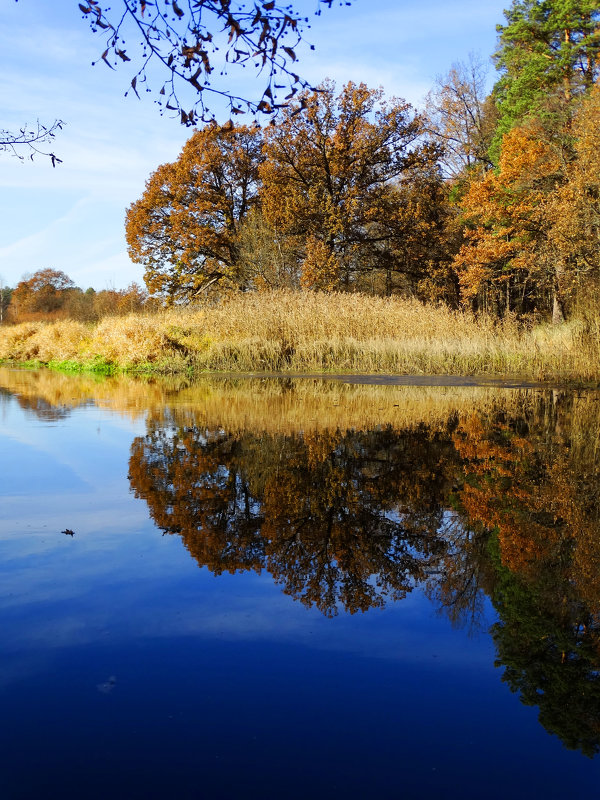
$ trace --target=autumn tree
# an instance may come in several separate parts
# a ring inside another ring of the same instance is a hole
[[[446,173],[454,179],[451,196],[460,214],[446,229],[460,245],[450,271],[458,279],[462,301],[492,313],[551,312],[554,323],[563,321],[576,287],[595,270],[583,267],[584,258],[590,259],[588,241],[594,241],[593,230],[580,227],[583,217],[594,213],[590,195],[575,189],[578,163],[583,146],[576,145],[582,129],[573,129],[571,122],[581,101],[600,73],[600,10],[592,0],[514,0],[505,12],[505,24],[498,26],[498,50],[494,57],[501,75],[490,96],[484,100],[481,76],[474,66],[454,68],[429,97],[432,134],[447,145],[442,161]]]
[[[564,299],[561,271],[548,240],[549,221],[546,207],[549,197],[562,180],[562,163],[559,152],[545,136],[540,126],[533,124],[511,130],[504,138],[502,152],[498,169],[487,173],[483,177],[473,176],[462,202],[462,219],[465,226],[465,242],[453,262],[458,273],[463,299],[491,312],[545,310],[552,305],[554,321],[562,320]]]
[[[489,150],[497,122],[497,110],[492,97],[486,94],[486,70],[480,59],[472,53],[467,62],[453,64],[448,73],[438,78],[434,87],[426,97],[426,121],[428,133],[441,147],[439,162],[445,180],[438,190],[443,193],[438,202],[424,207],[438,210],[437,224],[429,228],[420,240],[435,251],[435,258],[426,258],[427,268],[426,273],[419,282],[419,294],[425,300],[444,301],[457,306],[462,295],[459,275],[452,260],[464,242],[464,220],[461,216],[462,199],[472,181],[483,179],[492,166]]]
[[[144,280],[150,293],[165,298],[169,303],[189,301],[216,283],[221,287],[243,285],[244,277],[240,269],[239,235],[242,223],[258,199],[258,171],[262,158],[262,134],[259,128],[243,126],[238,127],[209,124],[195,132],[185,145],[177,161],[160,166],[148,180],[142,197],[128,208],[126,218],[126,236],[131,259],[145,266]]]
[[[456,307],[459,302],[459,286],[456,274],[452,268],[452,259],[461,243],[455,222],[456,212],[449,200],[447,185],[441,180],[436,166],[432,168],[414,168],[407,179],[399,182],[394,189],[387,216],[383,216],[379,224],[383,242],[376,246],[372,269],[363,280],[361,289],[367,288],[380,294],[389,294],[397,292],[407,295],[415,295],[424,301],[444,302]]]
[[[459,277],[463,298],[491,311],[551,311],[553,322],[562,322],[575,289],[584,274],[591,275],[595,270],[583,267],[585,258],[590,259],[588,240],[594,239],[592,230],[580,227],[584,216],[593,214],[592,193],[582,190],[581,171],[594,172],[579,162],[585,149],[590,152],[589,136],[578,141],[582,134],[581,125],[574,129],[571,121],[582,98],[600,74],[598,64],[600,49],[600,10],[589,0],[515,0],[505,14],[507,24],[498,26],[500,45],[495,59],[502,74],[492,93],[498,109],[498,125],[489,151],[498,168],[492,174],[471,178],[466,195],[461,200],[466,241],[454,261]],[[594,122],[590,120],[589,131],[593,131]]]
[[[436,168],[437,148],[423,141],[424,123],[405,101],[384,101],[381,90],[370,90],[363,84],[348,83],[337,97],[333,82],[325,82],[317,91],[304,93],[265,134],[265,160],[261,167],[263,213],[268,222],[281,233],[295,238],[302,253],[302,285],[324,289],[368,289],[374,270],[381,268],[386,275],[406,270],[406,263],[391,256],[393,244],[412,231],[420,221],[402,212],[402,190],[416,173],[434,182],[439,179]]]
[[[119,290],[112,288],[96,291],[88,288],[85,293],[80,292],[78,300],[85,300],[88,308],[88,319],[96,320],[108,316],[117,316],[132,313],[138,313],[154,307],[149,301],[148,292],[136,282],[132,282],[124,289]],[[71,296],[67,306],[67,310],[73,318],[81,318],[78,314],[77,299]]]
[[[47,268],[39,270],[29,277],[26,277],[18,283],[12,295],[11,304],[11,312],[15,318],[22,318],[27,315],[37,316],[50,314],[60,311],[63,307],[67,299],[69,291],[75,287],[73,281],[62,271]]]
[[[580,297],[589,291],[591,285],[597,285],[600,278],[600,88],[597,84],[583,103],[574,120],[573,128],[575,157],[567,166],[565,183],[554,196],[548,210],[551,225],[550,234],[565,281],[571,291],[578,293]]]
[[[240,274],[243,275],[247,286],[258,290],[283,288],[292,289],[300,289],[300,276],[298,247],[293,238],[281,232],[266,219],[258,204],[249,213],[243,221],[239,231],[238,244]]]

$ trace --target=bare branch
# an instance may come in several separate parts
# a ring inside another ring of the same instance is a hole
[[[232,0],[175,0],[171,2],[143,0],[121,0],[110,7],[102,0],[89,0],[77,4],[92,31],[103,38],[103,50],[98,59],[111,68],[131,62],[135,71],[129,84],[138,97],[141,83],[150,92],[150,81],[158,81],[153,88],[157,93],[157,102],[161,109],[174,112],[187,126],[214,118],[206,98],[222,98],[228,103],[231,114],[252,113],[273,114],[301,89],[309,86],[291,67],[297,59],[296,51],[309,20],[296,12],[291,4],[275,0],[260,0],[247,4]],[[233,94],[226,81],[229,65],[252,68],[262,79],[262,89],[255,99]],[[183,95],[192,87],[191,107],[184,107]],[[319,0],[319,4],[331,5],[330,0]]]
[[[37,155],[48,157],[51,161],[53,167],[62,162],[53,152],[49,152],[43,145],[51,143],[54,139],[57,132],[61,130],[65,124],[62,120],[55,120],[49,128],[38,121],[33,125],[24,124],[17,132],[0,129],[0,152],[7,152],[22,161],[28,156],[31,160]]]

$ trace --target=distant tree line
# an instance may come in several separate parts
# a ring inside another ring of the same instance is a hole
[[[168,303],[191,302],[209,292],[288,287],[410,295],[497,314],[534,312],[561,321],[580,298],[596,291],[600,265],[600,9],[591,0],[513,0],[499,31],[498,50],[494,58],[501,77],[487,96],[482,66],[475,60],[453,66],[429,94],[425,113],[419,114],[402,100],[385,100],[381,91],[349,82],[338,95],[332,82],[300,93],[266,128],[210,124],[196,130],[175,163],[162,165],[150,176],[142,197],[127,210],[126,231],[131,258],[144,266],[147,291]]]
[[[158,305],[150,299],[146,290],[134,283],[122,290],[108,289],[97,291],[92,288],[83,291],[62,271],[47,268],[38,270],[32,275],[23,277],[14,289],[0,287],[0,322],[16,323],[42,319],[55,320],[66,318],[92,322],[109,315],[118,315],[152,309]]]

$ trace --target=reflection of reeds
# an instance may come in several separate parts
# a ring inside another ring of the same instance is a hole
[[[28,323],[0,329],[0,358],[18,361],[69,362],[91,366],[112,364],[122,368],[151,365],[155,369],[183,371],[187,368],[217,371],[334,371],[376,373],[455,374],[519,374],[537,377],[564,376],[583,379],[598,378],[598,366],[594,348],[585,346],[581,326],[574,325],[528,330],[511,320],[500,322],[440,306],[422,305],[418,301],[345,294],[279,292],[235,295],[215,308],[167,310],[154,316],[134,315],[105,319],[94,326],[69,321]]]
[[[280,379],[262,378],[222,378],[205,376],[193,382],[176,378],[147,380],[123,376],[98,379],[88,375],[68,375],[47,370],[21,370],[0,367],[0,386],[28,401],[41,400],[55,408],[75,407],[91,402],[132,418],[148,414],[159,421],[167,415],[177,423],[236,432],[245,430],[289,433],[301,430],[346,429],[364,430],[387,425],[398,428],[414,427],[425,424],[435,428],[445,425],[452,416],[499,408],[517,412],[530,395],[526,392],[488,387],[426,387],[359,385],[317,378]]]
[[[169,400],[187,382],[178,379],[161,377],[160,381],[122,376],[96,376],[90,373],[76,374],[69,374],[43,369],[13,369],[0,366],[0,387],[26,400],[41,400],[55,408],[72,408],[91,403],[117,412],[133,419],[143,416],[147,411],[163,407]]]

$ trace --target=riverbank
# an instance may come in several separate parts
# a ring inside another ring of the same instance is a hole
[[[405,299],[369,297],[360,295],[280,291],[237,295],[215,307],[173,309],[150,315],[134,314],[123,317],[108,317],[93,325],[67,320],[50,323],[30,322],[0,328],[0,360],[16,363],[35,363],[62,369],[89,370],[108,373],[118,371],[173,373],[212,371],[243,372],[325,372],[379,374],[521,376],[535,380],[600,381],[600,333],[597,325],[575,320],[559,326],[526,326],[511,318],[499,320]]]

